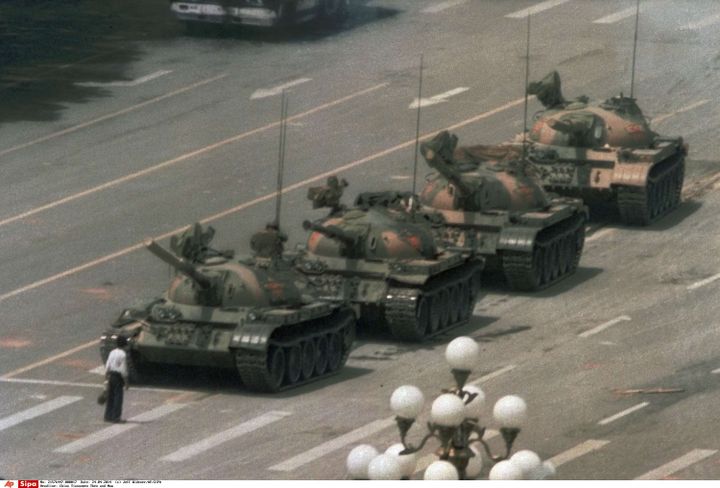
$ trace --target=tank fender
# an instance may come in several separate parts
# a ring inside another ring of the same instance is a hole
[[[628,163],[630,164],[616,163],[613,173],[611,185],[635,186],[640,187],[645,186],[652,164],[650,163]]]
[[[230,344],[230,348],[239,348],[247,350],[261,351],[263,352],[267,350],[269,338],[279,324],[272,324],[264,322],[245,322],[239,324],[234,330]]]
[[[497,247],[498,250],[507,250],[525,252],[532,252],[536,237],[540,229],[539,227],[514,226],[505,228],[501,232],[498,240]]]

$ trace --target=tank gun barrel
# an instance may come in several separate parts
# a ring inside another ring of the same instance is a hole
[[[327,227],[305,220],[302,227],[306,230],[311,230],[322,234],[330,238],[337,240],[350,247],[354,246],[356,242],[356,238],[351,234],[350,234],[336,226],[327,226]]]
[[[430,167],[436,170],[459,190],[461,194],[466,195],[472,194],[473,188],[461,179],[461,173],[456,169],[452,165],[453,152],[457,143],[457,138],[444,131],[428,142],[423,142],[420,146],[420,150],[423,156]]]
[[[213,280],[209,277],[197,270],[195,266],[185,261],[180,259],[168,251],[158,244],[152,239],[147,239],[144,244],[148,250],[160,259],[191,279],[200,286],[201,289],[206,290],[212,288],[213,284]]]

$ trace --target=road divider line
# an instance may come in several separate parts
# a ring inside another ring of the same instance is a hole
[[[290,88],[313,80],[309,78],[300,78],[268,89],[259,89],[254,92],[250,97],[251,100],[260,99],[269,97],[279,95],[284,91]]]
[[[662,115],[656,117],[651,119],[651,123],[658,124],[676,115],[687,112],[694,109],[698,108],[710,102],[710,99],[704,99],[695,102],[689,105],[676,110],[670,113]]]
[[[132,418],[128,419],[127,423],[113,425],[88,435],[82,438],[59,447],[54,450],[54,452],[63,453],[76,453],[102,442],[109,440],[115,437],[139,426],[143,423],[155,421],[186,406],[185,404],[174,403],[172,404],[166,404]]]
[[[173,72],[170,70],[160,70],[155,72],[132,80],[126,81],[96,82],[76,82],[74,85],[86,87],[133,87],[153,80]]]
[[[447,0],[433,5],[425,8],[421,10],[421,13],[428,13],[432,14],[441,12],[448,9],[462,4],[467,3],[468,0]]]
[[[211,436],[182,448],[161,458],[162,461],[175,462],[184,461],[243,435],[249,433],[280,420],[293,414],[289,412],[281,411],[271,411],[252,419],[242,423],[234,427]]]
[[[636,480],[660,480],[690,466],[711,456],[717,453],[717,450],[694,449],[686,454],[674,460],[648,472],[634,479]]]
[[[719,368],[717,369],[716,369],[710,372],[713,374],[720,374],[720,368]]]
[[[29,365],[0,376],[0,380],[5,380],[27,371],[50,363],[90,347],[99,345],[99,339],[95,339],[95,340],[85,343],[66,351]]]
[[[279,126],[280,120],[236,135],[152,166],[65,197],[0,221],[0,227],[16,221],[59,206],[78,199],[150,174],[200,155],[217,149],[224,146]],[[387,83],[382,83],[321,105],[287,118],[288,123],[343,103],[360,96],[387,86]]]
[[[415,98],[411,104],[409,105],[409,109],[417,109],[419,104],[420,107],[426,107],[437,104],[441,103],[448,102],[450,98],[454,96],[465,92],[469,90],[469,87],[457,87],[449,91],[426,98],[419,99]]]
[[[0,295],[0,302],[96,266],[127,254],[144,247],[144,242],[136,244],[54,275]],[[306,186],[336,174],[367,163],[414,145],[416,141],[412,139],[358,160],[343,165],[283,188],[282,193],[284,194]],[[441,130],[453,131],[460,128],[524,103],[524,98],[520,98],[493,109],[447,127]],[[276,197],[277,193],[273,192],[200,220],[201,223],[206,224],[272,199]],[[152,238],[155,240],[161,240],[183,231],[188,226],[184,226]],[[434,136],[438,132],[432,132],[421,136],[419,140],[426,140]],[[143,171],[147,173],[159,169],[157,166]],[[364,91],[374,90],[387,84],[382,84]],[[112,186],[117,184],[118,180],[114,181],[104,186]],[[226,144],[230,140],[225,140],[217,144]],[[86,193],[93,193],[100,190],[93,189]],[[194,152],[197,153],[205,150],[205,148]],[[297,115],[286,120],[301,116]],[[279,124],[273,122],[272,126]],[[181,157],[187,159],[187,155]],[[165,165],[171,163],[166,161]]]
[[[79,396],[61,396],[51,400],[40,404],[4,418],[0,419],[0,431],[4,430],[24,422],[48,413],[81,400],[83,398]]]
[[[578,458],[596,450],[600,449],[609,443],[611,441],[603,440],[598,440],[590,439],[567,450],[556,455],[548,460],[550,462],[556,467],[560,466]]]
[[[52,133],[25,143],[19,144],[0,151],[0,157],[27,147],[52,139],[71,133],[106,120],[117,117],[155,103],[205,85],[224,78],[228,76],[227,74],[222,74],[214,77],[202,80],[165,94],[115,112],[110,113],[83,123]],[[0,225],[4,225],[1,221]]]
[[[383,419],[374,421],[363,426],[348,433],[319,445],[285,461],[267,468],[272,471],[281,471],[285,472],[294,470],[323,456],[336,451],[376,433],[395,425],[395,416]]]
[[[504,374],[514,369],[517,366],[511,364],[481,377],[466,384],[476,386],[480,384],[488,381]]]
[[[702,280],[701,280],[690,285],[686,288],[690,291],[694,290],[714,282],[720,279],[720,273],[719,273]]]
[[[69,382],[53,380],[24,379],[0,377],[0,383],[30,384],[71,387],[79,387],[100,389],[104,387],[104,384],[100,383],[91,383]],[[167,393],[172,393],[176,394],[181,393],[183,394],[192,393],[186,390],[181,390],[166,388],[140,387],[133,387],[133,391],[141,391]]]
[[[629,17],[634,16],[636,11],[636,7],[630,7],[614,13],[601,18],[594,20],[593,23],[600,24],[609,24],[614,23]]]
[[[680,30],[698,30],[720,22],[720,13],[712,16],[706,17],[701,20],[694,22],[689,23],[684,25],[685,26],[680,27]]]
[[[529,15],[533,15],[566,3],[572,0],[546,0],[535,5],[531,7],[514,12],[505,16],[507,18],[525,18],[529,16]]]
[[[614,421],[637,411],[648,406],[650,402],[643,402],[639,404],[622,411],[616,414],[606,418],[598,422],[599,425],[606,425]]]
[[[579,334],[579,337],[585,338],[591,336],[600,332],[612,326],[624,321],[631,321],[631,316],[623,315],[602,324],[596,327],[583,332]]]

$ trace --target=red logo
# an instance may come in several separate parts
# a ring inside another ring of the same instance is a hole
[[[39,481],[37,480],[18,480],[18,488],[38,488],[39,486]]]
[[[5,488],[12,488],[14,486],[14,482],[12,481],[6,481],[6,483],[4,485]]]

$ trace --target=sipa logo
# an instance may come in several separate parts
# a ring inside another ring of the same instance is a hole
[[[18,488],[38,488],[39,486],[39,481],[37,480],[18,480]]]

